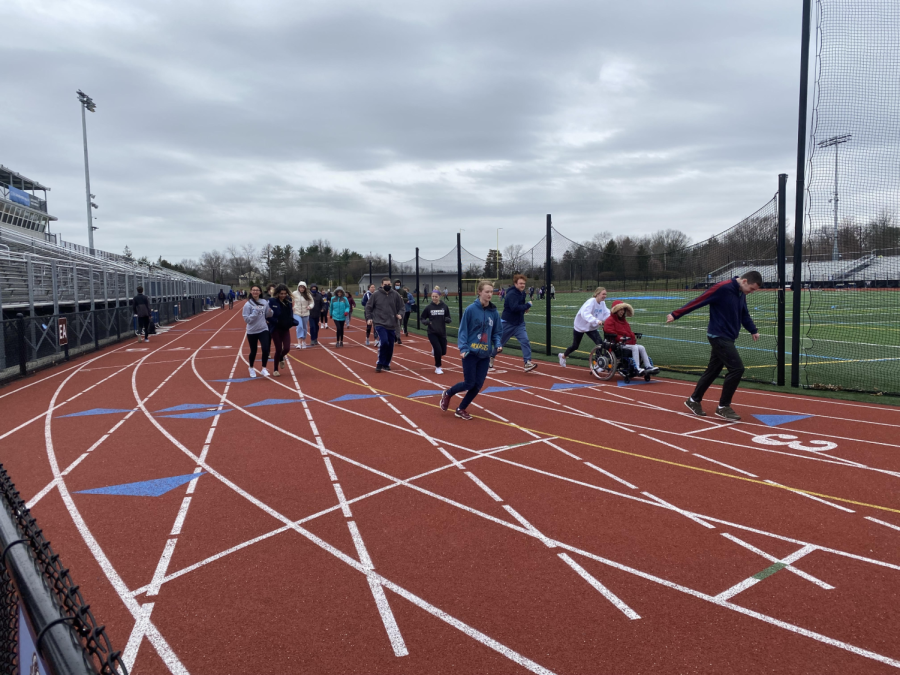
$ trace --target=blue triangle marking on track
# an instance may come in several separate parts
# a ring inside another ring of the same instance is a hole
[[[367,399],[374,398],[378,398],[383,395],[377,394],[347,394],[331,400],[330,402],[339,402],[355,400]]]
[[[642,379],[638,380],[633,380],[627,383],[621,380],[616,385],[620,387],[625,386],[635,386],[644,385],[657,384],[662,383],[658,380],[654,380],[646,381]]]
[[[183,404],[156,411],[156,413],[172,412],[176,412],[188,410],[192,410],[214,408],[218,406],[218,403],[213,403],[211,404]]]
[[[158,497],[188,482],[205,474],[205,472],[190,474],[130,483],[79,491],[75,494],[102,494],[128,496],[145,496]]]
[[[161,415],[159,417],[182,419],[206,419],[232,411],[229,409],[223,409],[225,410],[205,411],[177,414]]]
[[[521,390],[529,388],[525,386],[519,387],[508,387],[490,387],[481,391],[480,393],[485,394],[495,393],[502,392],[510,391]]]
[[[247,405],[247,408],[273,405],[277,405],[294,403],[298,403],[303,401],[306,399],[266,399],[261,401]]]
[[[241,378],[221,379],[209,380],[215,382],[237,383],[249,381],[255,379],[264,379],[262,378],[252,378],[249,377],[245,378]]]
[[[58,416],[58,418],[82,416],[86,416],[110,414],[123,413],[131,412],[131,409],[116,409],[96,408],[94,409]]]
[[[408,398],[412,398],[429,396],[442,394],[444,390],[419,390],[407,396]]]
[[[592,387],[597,386],[594,384],[589,384],[567,383],[557,383],[551,386],[551,390],[559,390],[579,388]]]
[[[768,426],[777,426],[791,422],[802,420],[814,416],[812,415],[763,415],[753,414],[754,417]]]

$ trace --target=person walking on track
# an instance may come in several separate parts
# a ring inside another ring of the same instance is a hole
[[[275,362],[273,376],[280,377],[280,371],[286,367],[285,361],[290,351],[290,332],[294,324],[292,301],[287,288],[283,283],[275,287],[275,297],[269,300],[269,305],[273,312],[269,320],[270,331],[275,350]]]
[[[347,320],[346,327],[349,327],[352,317],[354,311],[356,307],[356,303],[352,292],[348,292],[346,295],[346,298],[349,304],[349,313],[347,316]]]
[[[312,299],[312,303],[309,309],[309,317],[310,337],[311,339],[310,346],[318,346],[318,334],[321,324],[320,317],[322,310],[322,297],[318,291],[318,285],[312,284],[309,288]]]
[[[261,299],[261,288],[254,284],[250,290],[250,296],[243,308],[242,315],[247,325],[246,336],[250,349],[248,358],[249,376],[255,378],[257,373],[254,367],[258,346],[262,346],[262,365],[261,374],[265,377],[270,376],[267,367],[270,353],[271,339],[267,321],[273,313],[266,300]]]
[[[228,300],[229,310],[233,310],[234,302],[236,295],[234,290],[230,288],[228,295]]]
[[[345,324],[349,317],[350,309],[350,305],[346,297],[343,287],[339,286],[335,289],[334,295],[330,304],[330,310],[331,316],[334,321],[336,333],[336,347],[343,348],[343,340]]]
[[[748,271],[741,276],[714,284],[698,297],[668,315],[665,322],[670,323],[704,306],[709,306],[709,319],[707,337],[711,347],[711,354],[707,368],[698,381],[694,391],[685,404],[695,415],[706,416],[701,404],[704,393],[726,367],[728,372],[724,380],[716,415],[730,421],[740,421],[740,417],[730,406],[744,371],[744,365],[735,345],[742,325],[751,335],[755,342],[760,336],[747,307],[746,296],[758,290],[762,284],[762,277],[758,271]]]
[[[222,310],[226,310],[226,296],[223,289],[220,289],[217,298]]]
[[[487,376],[490,362],[490,356],[493,349],[499,350],[501,337],[500,317],[496,307],[491,301],[494,287],[490,281],[482,280],[477,284],[477,299],[463,313],[458,332],[458,346],[461,351],[464,380],[443,392],[440,402],[440,409],[446,412],[453,396],[465,390],[466,394],[456,411],[455,416],[464,420],[471,420],[472,416],[467,411],[467,407],[478,394]]]
[[[398,322],[398,327],[395,333],[395,340],[397,345],[402,345],[402,340],[401,336],[402,328],[402,319],[405,312],[406,297],[402,290],[402,282],[400,279],[396,279],[394,283],[394,289],[401,298],[404,304],[400,312],[401,316]]]
[[[524,372],[529,372],[537,368],[538,364],[531,360],[532,352],[525,322],[525,315],[534,304],[526,299],[525,288],[527,280],[524,274],[515,274],[513,278],[513,284],[506,292],[501,322],[502,333],[500,347],[497,351],[499,353],[511,338],[515,337],[521,346],[524,363]],[[490,358],[490,369],[494,368],[494,356]]]
[[[369,284],[367,292],[363,295],[361,303],[365,314],[365,308],[372,295],[376,292],[376,287],[374,284]],[[370,322],[366,322],[366,346],[370,346],[370,338],[373,327]],[[377,332],[376,335],[376,347],[378,347],[377,340]]]
[[[302,350],[305,346],[306,335],[310,332],[310,322],[309,318],[310,312],[310,308],[313,303],[313,299],[307,287],[305,282],[301,281],[298,285],[297,290],[292,293],[293,305],[293,312],[296,318],[299,322],[297,326],[297,348]]]
[[[322,309],[320,314],[321,328],[327,330],[328,326],[329,306],[331,301],[331,291],[326,289],[325,293],[321,294]]]
[[[401,297],[404,301],[404,310],[402,324],[404,337],[409,337],[408,328],[409,317],[415,308],[415,297],[405,285],[400,291]]]
[[[579,348],[582,339],[585,334],[596,344],[601,344],[602,338],[597,329],[610,317],[610,312],[606,305],[605,300],[607,293],[606,289],[602,287],[597,287],[594,292],[593,297],[587,300],[580,308],[574,319],[573,342],[564,352],[558,353],[559,362],[562,367],[566,367],[568,356]]]
[[[393,354],[395,334],[399,329],[404,303],[398,292],[392,288],[390,277],[385,277],[382,281],[382,287],[371,296],[366,305],[365,312],[367,323],[374,326],[380,343],[375,372],[390,371],[390,364]]]
[[[443,374],[442,367],[442,357],[446,355],[447,344],[446,331],[446,326],[451,324],[451,317],[449,307],[442,301],[440,290],[434,290],[431,294],[431,301],[421,314],[421,320],[427,327],[427,335],[432,347],[435,363],[435,374]]]
[[[137,286],[137,292],[132,301],[134,314],[137,316],[139,337],[138,342],[142,342],[149,341],[149,329],[151,318],[150,302],[148,297],[143,294],[143,286]]]

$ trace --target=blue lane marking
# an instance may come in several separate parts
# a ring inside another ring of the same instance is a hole
[[[658,380],[654,380],[646,381],[642,379],[638,380],[633,380],[627,383],[622,380],[617,381],[617,386],[621,387],[624,386],[635,386],[642,385],[659,384],[662,382]]]
[[[160,415],[160,417],[183,419],[206,419],[232,411],[229,408],[224,410],[207,411],[187,413],[164,415]]]
[[[297,403],[304,401],[306,399],[266,399],[261,401],[247,405],[247,408],[264,406]]]
[[[330,401],[331,402],[341,402],[345,401],[367,399],[374,398],[378,398],[382,395],[376,394],[348,394],[339,397]]]
[[[551,386],[551,390],[559,390],[590,387],[598,386],[595,384],[589,384],[567,383],[557,383]]]
[[[223,379],[209,380],[215,382],[237,383],[249,381],[257,378],[252,378],[249,377],[245,378],[241,378]]]
[[[754,417],[768,426],[776,426],[813,417],[813,415],[763,415],[753,414]]]
[[[100,494],[130,496],[145,496],[158,497],[188,482],[205,474],[205,471],[197,474],[190,474],[130,483],[79,491],[75,494]]]
[[[530,388],[525,386],[519,387],[508,387],[490,387],[486,389],[481,391],[480,393],[486,394],[502,392],[520,390]]]
[[[96,408],[90,410],[58,416],[60,418],[82,416],[86,416],[110,414],[123,413],[131,412],[131,409],[116,409]]]
[[[183,404],[156,411],[156,413],[175,412],[190,410],[214,408],[218,406],[217,402],[212,404]]]
[[[408,398],[412,398],[429,396],[442,394],[444,390],[419,390],[407,396]]]

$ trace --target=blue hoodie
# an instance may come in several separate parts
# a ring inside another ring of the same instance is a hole
[[[511,325],[519,325],[524,323],[525,312],[533,305],[527,300],[525,291],[519,291],[515,286],[511,286],[506,292],[504,303],[504,309],[502,315],[502,320]]]
[[[470,354],[479,358],[489,358],[493,352],[501,346],[500,316],[494,303],[489,303],[487,307],[483,307],[477,298],[463,313],[458,332],[458,344],[460,351],[463,355]]]
[[[742,325],[753,335],[758,331],[749,313],[746,300],[746,295],[741,291],[737,276],[729,280],[719,282],[708,289],[702,294],[685,305],[671,313],[675,320],[689,313],[704,306],[709,305],[709,320],[707,332],[710,337],[717,337],[733,341],[737,339]]]

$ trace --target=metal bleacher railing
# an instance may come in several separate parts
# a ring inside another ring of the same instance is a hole
[[[155,312],[155,323],[162,325],[196,314],[208,306],[207,298],[215,298],[220,289],[228,291],[228,287],[199,279],[170,269],[143,265],[119,255],[95,250],[93,254],[86,248],[66,243],[58,244],[3,228],[0,235],[0,381],[23,374],[34,369],[133,335],[133,315],[130,304],[138,286],[142,286]],[[60,318],[66,319],[68,346],[61,344],[59,330]]]

